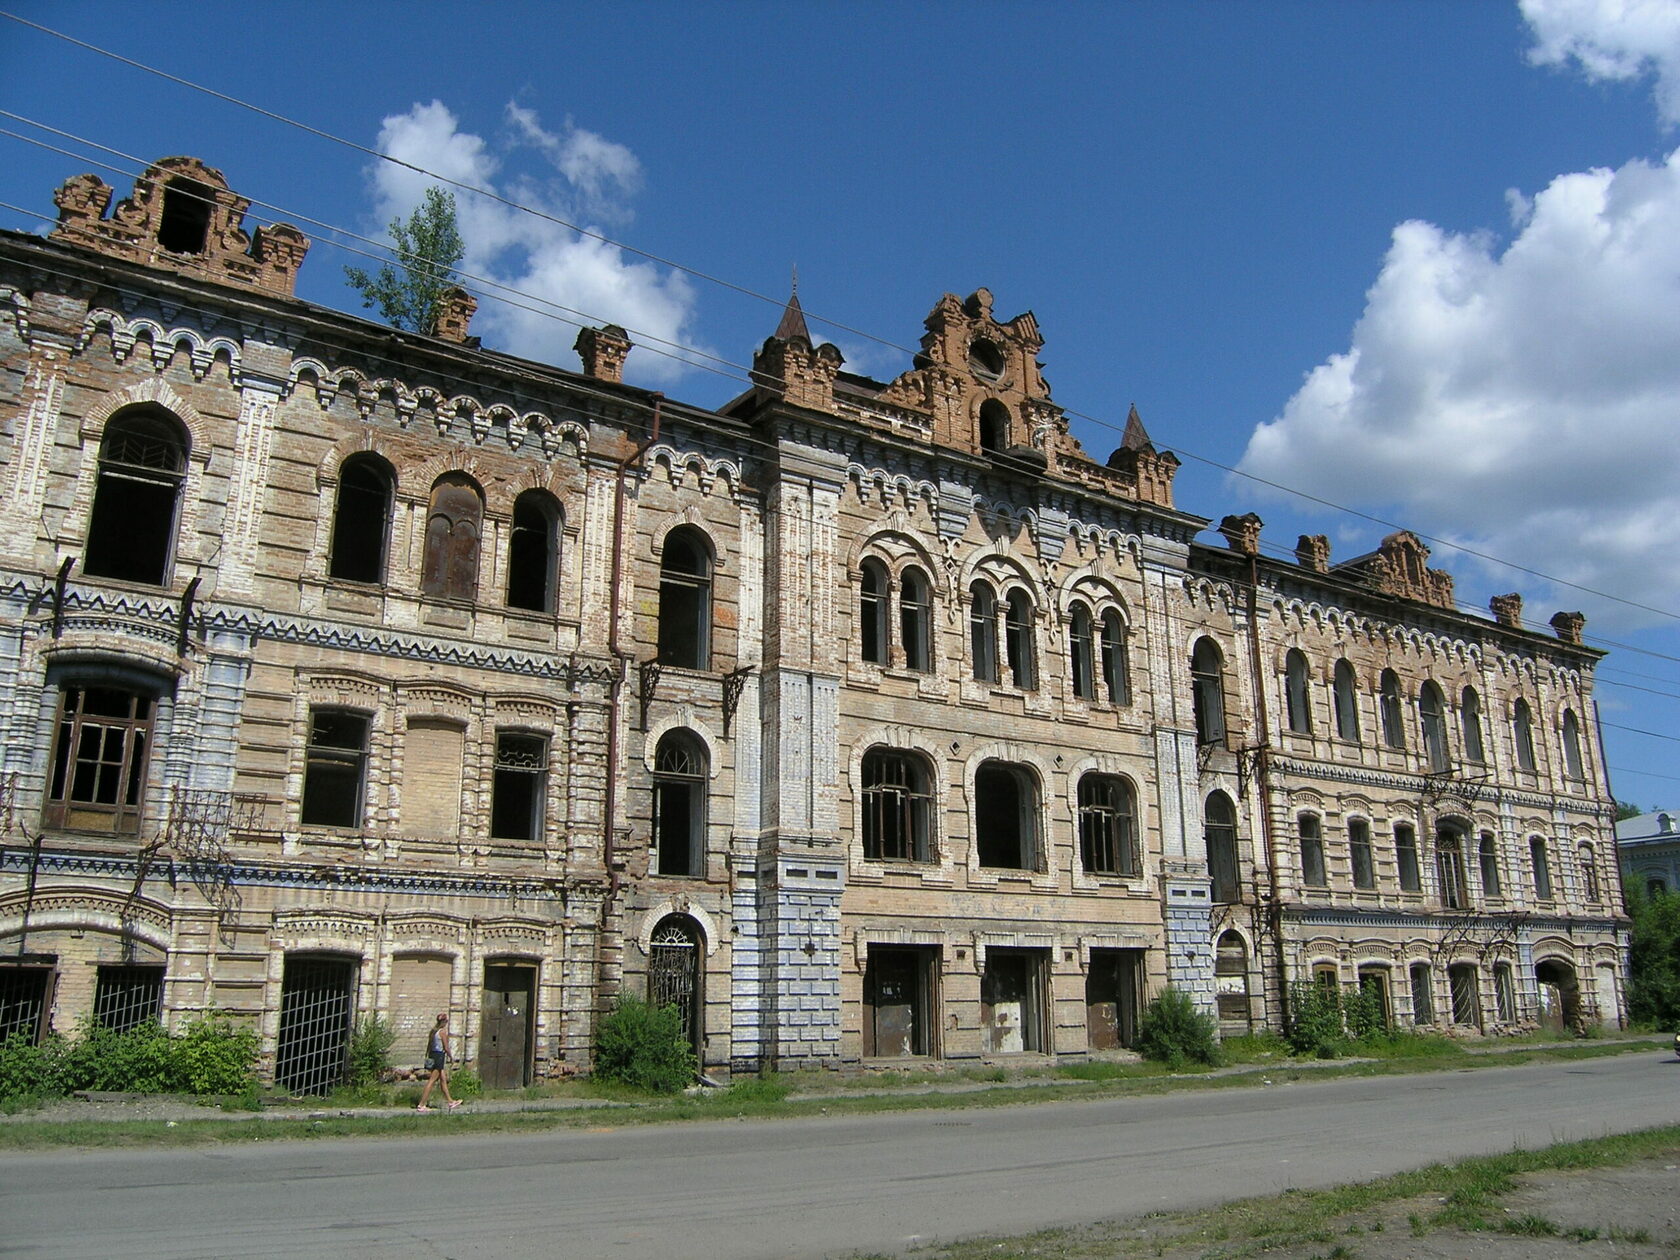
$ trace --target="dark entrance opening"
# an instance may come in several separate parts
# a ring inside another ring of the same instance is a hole
[[[1045,1048],[1045,951],[1033,950],[989,949],[981,986],[983,1046],[985,1053],[1043,1052]]]
[[[1109,1050],[1132,1047],[1135,1043],[1143,970],[1143,950],[1092,949],[1086,982],[1086,1000],[1089,1045],[1092,1050]]]
[[[670,915],[660,921],[652,934],[648,979],[648,1002],[655,1006],[675,1005],[682,1016],[684,1027],[697,1054],[701,1052],[703,1035],[702,1020],[703,996],[700,975],[702,935],[698,924],[687,915]]]
[[[275,1070],[275,1083],[295,1094],[323,1095],[343,1079],[352,1014],[352,999],[357,964],[355,960],[328,956],[291,955],[285,958]]]
[[[1572,966],[1560,960],[1550,959],[1536,964],[1535,975],[1539,988],[1540,1022],[1543,1027],[1559,1033],[1577,1031],[1580,1026],[1580,996],[1577,978]]]
[[[479,1073],[486,1087],[504,1089],[522,1087],[530,1082],[534,1029],[533,1008],[536,989],[536,969],[530,965],[492,963],[485,966],[481,1041],[479,1049]]]
[[[937,951],[932,949],[870,949],[867,960],[864,981],[863,1053],[865,1057],[926,1056],[935,1054],[935,987],[937,972]]]

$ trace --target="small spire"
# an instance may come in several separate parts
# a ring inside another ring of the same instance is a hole
[[[780,321],[773,335],[775,339],[785,341],[800,337],[810,345],[811,339],[798,296],[798,284],[797,265],[793,270],[791,295]]]
[[[1129,412],[1121,444],[1122,449],[1133,451],[1153,450],[1153,445],[1144,427],[1134,403]]]

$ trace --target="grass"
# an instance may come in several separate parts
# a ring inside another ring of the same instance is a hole
[[[1227,1056],[1238,1064],[1219,1071],[1196,1066],[1170,1072],[1159,1064],[1098,1061],[1036,1067],[1021,1072],[993,1066],[883,1074],[847,1079],[831,1073],[805,1072],[737,1080],[729,1089],[662,1098],[603,1082],[573,1079],[495,1095],[494,1101],[532,1104],[529,1110],[474,1111],[424,1117],[412,1114],[418,1082],[342,1091],[297,1105],[321,1111],[395,1107],[397,1114],[287,1119],[59,1122],[18,1119],[0,1123],[0,1149],[57,1146],[166,1146],[347,1136],[405,1136],[442,1122],[464,1132],[504,1132],[726,1118],[772,1118],[838,1114],[869,1114],[917,1109],[956,1110],[1066,1099],[1150,1095],[1176,1091],[1250,1087],[1256,1084],[1478,1069],[1544,1060],[1575,1060],[1667,1047],[1667,1041],[1648,1040],[1539,1043],[1499,1055],[1468,1053],[1446,1041],[1447,1050],[1420,1050],[1417,1042],[1445,1040],[1407,1035],[1372,1049],[1383,1057],[1307,1065],[1281,1054],[1281,1043],[1269,1038],[1241,1038]],[[544,1102],[582,1100],[619,1104],[604,1114],[600,1108],[543,1109]]]

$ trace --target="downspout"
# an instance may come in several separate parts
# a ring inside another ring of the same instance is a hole
[[[620,644],[621,606],[620,586],[623,566],[623,525],[626,476],[632,466],[639,466],[648,451],[660,438],[663,393],[655,393],[650,435],[619,462],[616,471],[609,599],[609,624],[608,645],[615,667],[610,684],[606,743],[608,768],[603,819],[603,857],[608,873],[608,902],[617,896],[621,882],[615,859],[614,828],[617,806],[617,756],[622,692],[629,659]]]
[[[1255,750],[1255,776],[1260,808],[1261,838],[1265,846],[1270,896],[1267,913],[1277,956],[1279,1007],[1283,1023],[1287,1025],[1289,1014],[1288,984],[1283,937],[1283,920],[1277,854],[1273,841],[1273,827],[1269,778],[1270,734],[1261,663],[1261,645],[1257,615],[1258,570],[1257,551],[1248,555],[1249,571],[1247,598],[1247,614],[1250,644],[1250,666],[1257,724],[1257,746]]]

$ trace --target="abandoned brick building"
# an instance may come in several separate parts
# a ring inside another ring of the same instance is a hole
[[[294,298],[308,241],[284,224],[244,231],[245,201],[196,159],[154,164],[121,203],[92,175],[65,183],[50,236],[0,232],[0,827],[0,1036],[223,1012],[259,1027],[265,1071],[293,1090],[321,1090],[337,1076],[353,1019],[375,1013],[397,1024],[399,1062],[416,1062],[433,1012],[455,1010],[466,1057],[495,1086],[588,1066],[596,1017],[623,991],[678,1003],[705,1064],[714,1070],[1123,1051],[1151,991],[1186,988],[1232,1033],[1278,1024],[1293,980],[1375,986],[1393,1023],[1485,1028],[1620,1020],[1625,929],[1582,619],[1560,613],[1549,635],[1526,630],[1515,595],[1494,600],[1492,619],[1462,614],[1418,538],[1397,533],[1371,555],[1333,563],[1323,538],[1303,538],[1292,562],[1261,554],[1258,518],[1226,517],[1216,546],[1172,499],[1176,458],[1155,446],[1135,412],[1105,463],[1085,454],[1042,378],[1034,316],[998,319],[986,290],[937,302],[912,369],[886,384],[847,373],[833,345],[814,345],[795,299],[755,357],[752,387],[719,410],[682,405],[622,382],[629,337],[610,325],[579,334],[580,373],[492,353],[468,335],[474,300],[452,292],[431,335],[402,334]]]

